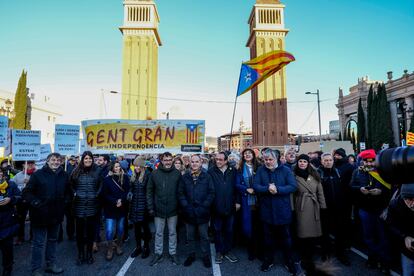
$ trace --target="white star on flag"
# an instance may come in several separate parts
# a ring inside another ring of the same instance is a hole
[[[251,72],[247,73],[245,77],[245,81],[246,83],[250,81],[251,81],[251,73],[249,73]]]

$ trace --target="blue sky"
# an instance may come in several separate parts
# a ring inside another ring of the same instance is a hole
[[[26,1],[22,0],[0,1],[0,89],[14,91],[22,68],[28,69],[28,85],[34,93],[50,95],[65,113],[64,123],[78,123],[82,119],[92,119],[100,115],[102,89],[121,91],[121,70],[122,36],[117,27],[122,26],[123,16],[122,0],[53,1],[49,0]],[[320,89],[322,99],[330,99],[323,102],[321,108],[324,133],[328,128],[328,121],[337,118],[336,101],[339,86],[346,91],[357,82],[358,78],[367,75],[374,80],[386,80],[386,71],[394,71],[394,77],[400,77],[405,69],[414,72],[414,1],[355,0],[339,1],[315,0],[285,0],[286,8],[285,12],[286,26],[290,31],[286,40],[287,50],[294,54],[297,60],[287,67],[287,78],[289,118],[289,131],[302,133],[317,132],[317,120],[316,103],[302,101],[313,101],[314,97],[304,95],[305,91]],[[249,51],[245,46],[248,36],[247,22],[254,0],[213,0],[209,1],[193,0],[157,0],[161,20],[160,32],[163,43],[159,53],[159,111],[170,111],[171,118],[206,119],[207,135],[218,135],[229,131],[234,97],[236,90],[241,61],[249,60]],[[236,116],[236,122],[242,119],[250,126],[250,93],[239,98]],[[104,93],[107,112],[107,117],[119,117],[119,95]],[[186,102],[169,100],[164,98],[182,98],[200,101],[213,99],[229,103]]]

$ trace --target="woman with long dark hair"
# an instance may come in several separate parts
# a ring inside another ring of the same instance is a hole
[[[122,255],[123,253],[122,247],[123,239],[122,240],[125,228],[125,219],[128,211],[127,204],[127,196],[130,188],[128,175],[124,172],[119,161],[114,161],[109,167],[109,173],[104,179],[102,192],[103,208],[105,219],[105,228],[107,244],[107,251],[106,258],[108,261],[112,260],[114,247],[116,250],[116,255]],[[115,231],[117,236],[116,243],[114,243]]]
[[[135,233],[136,247],[130,256],[134,258],[138,256],[142,253],[141,258],[144,259],[148,257],[150,253],[149,244],[151,237],[151,233],[149,227],[149,219],[146,200],[146,186],[151,173],[145,165],[146,161],[144,157],[140,156],[135,159],[133,163],[134,167],[134,171],[130,183],[131,188],[130,191],[131,197],[129,219],[134,225]],[[142,248],[141,242],[145,242]]]
[[[186,171],[184,164],[184,162],[180,156],[176,156],[173,161],[174,166],[177,170],[181,171],[180,172],[182,176]]]
[[[310,160],[309,156],[305,154],[301,154],[297,159],[297,164],[293,169],[298,187],[296,192],[294,194],[294,207],[296,218],[296,232],[298,239],[298,248],[300,248],[304,268],[309,274],[315,271],[315,267],[312,259],[316,246],[316,242],[322,235],[322,229],[320,217],[320,209],[326,209],[326,205],[320,176],[314,167],[310,164]]]
[[[76,225],[76,236],[78,251],[78,265],[85,263],[92,264],[94,260],[92,253],[92,249],[95,236],[95,230],[98,219],[99,199],[98,199],[101,188],[102,179],[101,176],[101,170],[93,161],[93,154],[89,151],[85,151],[82,155],[80,163],[78,167],[74,169],[70,178],[71,186],[74,194],[73,207]]]
[[[241,159],[238,168],[236,187],[241,198],[242,228],[243,235],[247,238],[248,248],[248,256],[249,260],[254,260],[257,255],[263,253],[261,240],[257,240],[258,237],[261,237],[259,229],[260,225],[261,225],[258,211],[257,198],[253,188],[253,179],[259,165],[254,150],[247,148],[241,152]]]

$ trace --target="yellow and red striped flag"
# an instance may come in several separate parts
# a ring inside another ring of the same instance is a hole
[[[408,130],[406,137],[406,141],[408,146],[413,146],[414,144],[414,134],[413,132],[409,132]]]
[[[243,63],[239,81],[239,85],[238,89],[237,96],[239,96],[243,94],[257,86],[269,77],[277,72],[292,61],[296,61],[293,55],[285,51],[277,50],[264,54],[249,61]]]

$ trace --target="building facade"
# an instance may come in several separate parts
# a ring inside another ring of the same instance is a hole
[[[133,119],[138,120],[157,119],[158,76],[158,49],[161,45],[161,40],[158,31],[159,17],[156,5],[153,0],[124,0],[124,23],[120,30],[123,35],[122,101],[122,106],[121,111],[123,119]]]
[[[232,133],[232,135],[228,134],[223,135],[217,138],[217,145],[218,151],[225,151],[229,150],[233,151],[237,151],[241,152],[243,149],[248,148],[252,148],[253,144],[253,142],[252,131],[239,131]]]
[[[358,122],[357,120],[358,102],[361,97],[363,109],[367,111],[367,98],[371,84],[376,92],[379,83],[385,83],[387,98],[390,108],[394,140],[395,144],[400,145],[402,140],[405,139],[406,132],[409,126],[414,110],[414,72],[408,74],[408,70],[405,70],[401,77],[394,79],[393,76],[393,72],[387,72],[387,82],[369,80],[369,78],[365,77],[358,79],[358,84],[349,88],[349,95],[343,95],[342,89],[339,89],[339,97],[337,107],[338,108],[339,122],[342,134],[349,124],[354,132]]]
[[[286,77],[285,68],[274,74],[257,87],[253,89],[251,94],[252,110],[252,122],[253,144],[256,147],[272,147],[285,145],[288,141],[287,99],[286,94]],[[284,10],[285,6],[278,0],[257,0],[253,8],[248,22],[250,26],[250,34],[246,46],[250,48],[250,55],[252,59],[263,54],[276,50],[285,50],[285,38],[288,32],[284,23]]]
[[[62,115],[59,111],[59,107],[52,104],[50,97],[38,94],[32,93],[28,93],[31,100],[31,130],[41,130],[41,144],[51,143],[53,149],[54,139],[55,125],[61,122]],[[14,116],[14,102],[15,94],[4,90],[0,90],[0,115],[4,115],[12,119]]]

